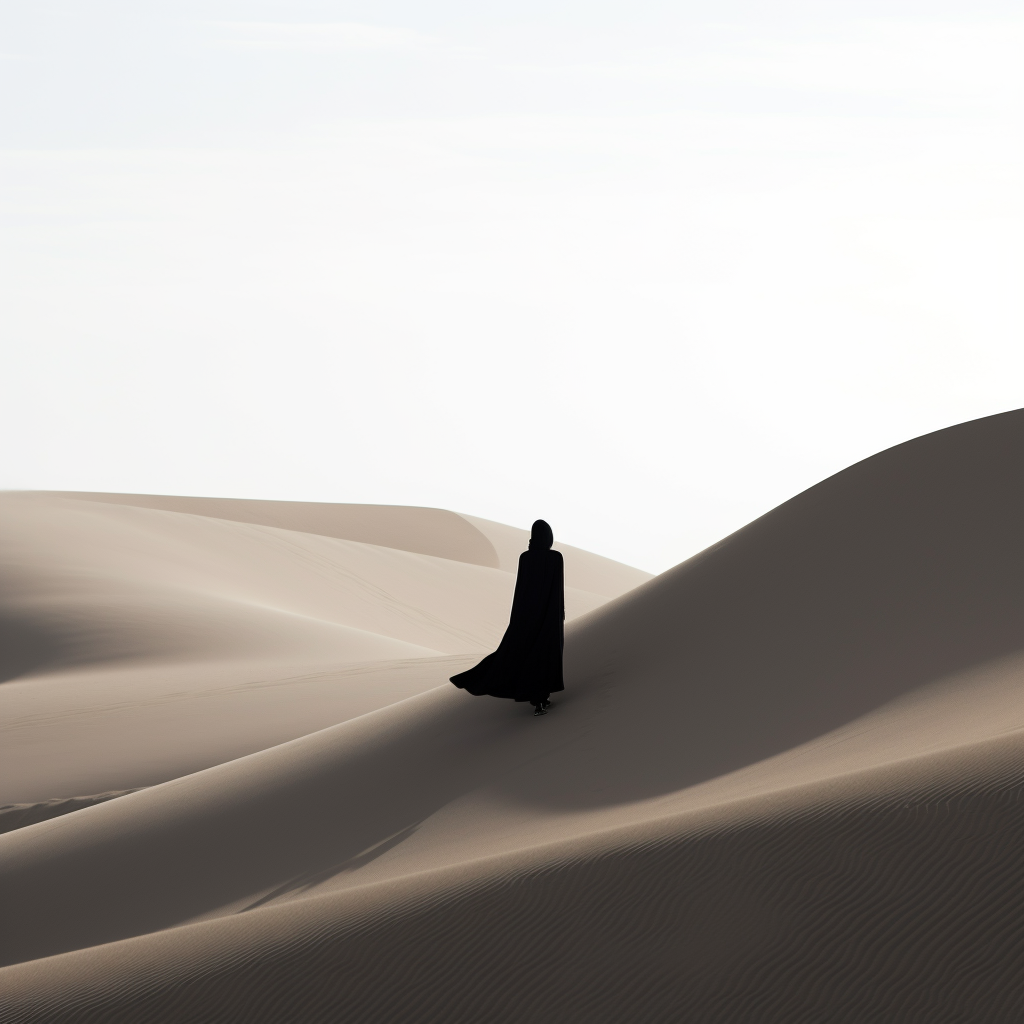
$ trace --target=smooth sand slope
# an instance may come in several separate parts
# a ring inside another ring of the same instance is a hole
[[[1018,1021],[1024,1013],[1024,549],[1024,414],[1017,412],[961,425],[883,452],[803,493],[702,554],[577,618],[566,632],[567,692],[549,717],[537,721],[510,704],[436,687],[267,749],[0,836],[0,899],[4,907],[0,1021],[200,1021]],[[441,654],[406,654],[403,665],[457,657],[421,634],[388,637]]]
[[[0,758],[0,805],[48,801],[153,785],[291,739],[434,687],[495,644],[504,629],[515,576],[503,570],[488,537],[462,517],[442,510],[110,495],[7,494],[0,501]],[[566,551],[569,617],[589,610],[651,577],[645,573],[572,548]],[[485,527],[525,537],[525,532],[479,521]]]

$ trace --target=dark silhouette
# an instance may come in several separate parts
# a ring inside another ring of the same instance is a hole
[[[564,576],[562,554],[551,549],[553,534],[550,526],[542,519],[533,524],[528,550],[520,555],[509,625],[497,650],[474,667],[450,678],[453,684],[476,696],[487,695],[531,703],[537,716],[547,714],[550,693],[564,690],[562,674],[562,655],[564,643]]]

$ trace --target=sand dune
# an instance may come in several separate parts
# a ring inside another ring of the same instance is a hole
[[[508,599],[507,535],[492,527],[493,565],[420,552],[389,569],[407,607],[417,585],[443,593],[443,625],[403,616],[382,600],[373,636],[421,650],[363,661],[370,691],[404,671],[419,681],[324,727],[118,798],[0,835],[0,890],[8,921],[0,949],[0,1021],[330,1021],[1018,1021],[1024,1011],[1020,918],[1024,775],[1024,413],[978,420],[898,446],[830,478],[675,569],[617,596],[596,591],[566,632],[566,693],[553,714],[536,722],[515,706],[431,684],[496,637]],[[226,615],[207,634],[169,603],[154,603],[152,645],[118,639],[124,677],[187,660],[190,629],[203,658],[235,670],[297,657],[307,633],[251,641]],[[285,563],[327,558],[319,544],[352,545],[366,559],[367,543],[247,522],[283,546],[273,572],[276,602],[333,627],[362,628],[363,597],[330,597]],[[192,558],[167,555],[160,579],[210,603],[271,587],[262,577],[213,569],[219,545],[238,545],[235,565],[250,564],[251,536],[232,533]],[[95,598],[59,585],[9,590],[9,608],[68,608],[31,620],[60,638],[74,608],[87,618]],[[126,506],[98,568],[135,543],[116,536],[156,515],[190,519],[175,538],[228,528],[201,514]],[[5,687],[59,687],[59,671],[95,672],[96,627],[79,643],[62,639],[62,662]],[[496,574],[506,587],[492,605],[447,596]],[[82,516],[83,499],[10,496],[28,506],[68,502]],[[434,564],[426,583],[404,575]],[[112,637],[119,616],[103,610]]]
[[[183,513],[228,521],[275,527],[304,533],[359,542],[515,572],[519,553],[526,547],[530,531],[440,509],[402,506],[361,505],[84,492],[21,492],[25,497],[62,498]],[[616,597],[650,578],[651,574],[557,541],[555,548],[564,554],[568,585],[608,597]]]
[[[14,804],[0,806],[0,833],[11,831],[54,818],[134,792],[133,790],[111,792],[73,798],[60,798],[32,803]]]
[[[414,551],[225,518],[128,504],[136,496],[68,496],[11,493],[0,498],[4,579],[0,593],[0,707],[0,805],[149,786],[282,742],[432,688],[498,641],[504,627],[515,576],[501,569]],[[587,552],[574,552],[568,569],[567,608],[570,618],[595,607],[650,576]],[[455,513],[410,509],[392,516],[405,530],[380,528],[376,539],[425,547],[430,529],[450,555],[468,532],[480,549],[490,542]],[[276,520],[342,533],[360,506],[316,506],[315,516],[287,503],[254,503],[277,506]],[[224,512],[223,502],[179,498],[189,507]],[[581,574],[603,592],[589,593],[574,585]],[[410,540],[410,524],[421,511],[427,524]],[[147,497],[149,503],[175,504],[175,499]],[[342,510],[333,528],[326,510]]]

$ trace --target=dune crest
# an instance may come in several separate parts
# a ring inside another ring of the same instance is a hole
[[[476,700],[442,683],[320,729],[119,798],[0,836],[0,894],[20,928],[3,934],[0,1020],[133,1020],[574,1021],[1016,1021],[1024,1008],[1019,862],[1024,802],[1024,413],[1015,411],[936,432],[870,458],[812,488],[682,565],[582,612],[566,630],[566,694],[549,718],[534,723],[503,702]],[[450,639],[404,664],[442,667],[473,653]],[[459,572],[502,573],[500,567],[466,566]],[[499,566],[507,541],[494,531]]]

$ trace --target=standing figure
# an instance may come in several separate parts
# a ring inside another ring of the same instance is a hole
[[[562,554],[551,549],[553,538],[551,527],[542,519],[533,524],[528,550],[520,555],[509,625],[498,648],[474,667],[450,678],[453,684],[476,696],[487,695],[532,703],[536,717],[546,714],[551,692],[563,691],[562,658],[564,642],[564,576]]]

